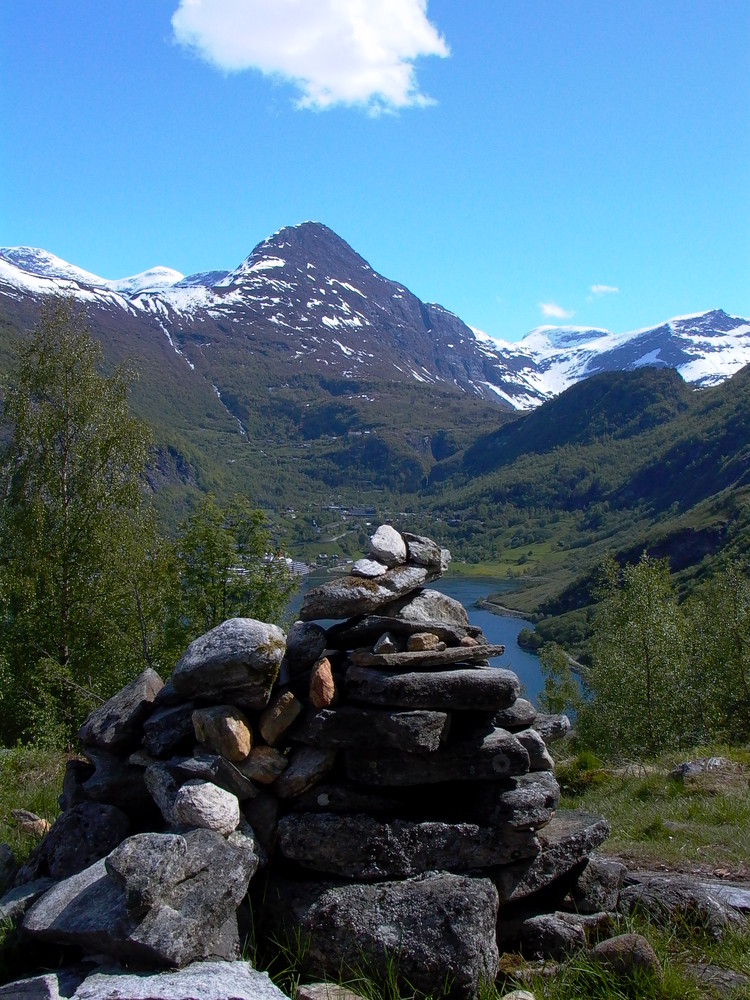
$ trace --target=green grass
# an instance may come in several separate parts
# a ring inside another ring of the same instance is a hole
[[[591,754],[580,754],[558,764],[556,770],[563,792],[563,805],[605,815],[612,827],[612,834],[602,849],[604,854],[620,856],[630,864],[649,867],[661,864],[680,870],[705,872],[726,871],[742,877],[750,877],[750,751],[721,748],[699,748],[688,754],[671,753],[652,762],[647,767],[621,768],[606,767]],[[728,777],[708,773],[697,782],[684,784],[669,777],[668,773],[679,761],[708,756],[724,756],[734,761],[742,769]]]
[[[0,843],[9,844],[19,862],[24,861],[37,842],[37,838],[20,833],[10,814],[11,809],[27,809],[52,823],[59,812],[57,800],[61,790],[67,756],[61,753],[22,747],[0,750]]]

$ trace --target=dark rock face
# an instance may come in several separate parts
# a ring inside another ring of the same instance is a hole
[[[331,748],[354,748],[364,744],[374,749],[388,748],[408,752],[433,751],[438,748],[448,720],[447,714],[443,712],[417,711],[376,711],[344,706],[338,709],[322,710],[308,716],[303,726],[295,732],[294,739],[312,746]]]
[[[279,627],[251,619],[235,618],[225,622],[193,642],[175,667],[171,680],[176,692],[183,698],[198,697],[218,703],[228,702],[244,708],[261,709],[266,706],[286,648],[286,638]]]
[[[520,688],[517,676],[506,670],[463,669],[401,673],[387,673],[367,667],[350,667],[345,678],[345,692],[352,701],[366,704],[404,708],[461,711],[500,708],[513,702]]]
[[[144,720],[156,696],[163,686],[163,682],[156,672],[148,668],[102,706],[91,713],[78,733],[78,739],[84,744],[112,751],[118,751],[137,746],[140,741],[140,731]]]
[[[539,831],[541,850],[538,856],[530,863],[502,868],[495,871],[492,876],[498,891],[501,904],[522,900],[569,876],[574,877],[584,867],[587,855],[603,842],[609,834],[609,824],[603,818],[581,813],[560,810],[549,824]]]
[[[460,998],[476,998],[480,984],[494,981],[497,972],[498,956],[495,938],[497,896],[490,880],[435,872],[416,879],[367,885],[328,886],[312,883],[271,885],[268,895],[269,907],[276,910],[268,915],[276,925],[293,933],[296,927],[311,943],[304,959],[313,974],[338,976],[341,969],[357,969],[366,955],[375,973],[385,977],[390,956],[396,956],[399,976],[426,993],[448,980],[451,995]]]
[[[130,832],[130,820],[120,809],[112,805],[93,802],[83,802],[67,811],[62,813],[20,871],[17,882],[22,883],[41,877],[49,876],[56,880],[64,879],[88,867],[96,861],[104,857],[120,843]]]
[[[486,736],[454,743],[429,754],[405,754],[387,750],[375,757],[363,753],[345,752],[345,765],[348,779],[367,785],[386,786],[422,785],[464,780],[492,780],[527,773],[529,764],[528,754],[514,736],[502,730],[495,730]]]
[[[301,813],[284,817],[279,823],[279,844],[283,855],[307,868],[348,878],[365,880],[407,878],[429,871],[464,872],[535,856],[539,850],[539,844],[532,832],[512,830],[508,827],[482,827],[467,823],[450,824],[435,822],[415,823],[398,820],[379,822],[366,815],[348,815]]]

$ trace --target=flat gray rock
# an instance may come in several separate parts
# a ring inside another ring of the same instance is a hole
[[[370,579],[375,579],[384,575],[388,570],[388,566],[381,562],[371,559],[360,559],[355,562],[351,569],[351,575]]]
[[[436,751],[423,754],[407,754],[395,751],[383,751],[375,756],[365,752],[346,751],[344,755],[347,778],[364,785],[385,786],[404,786],[442,783],[452,781],[497,780],[528,772],[528,754],[515,737],[503,730],[495,729],[488,734],[447,744]]]
[[[365,744],[374,750],[385,748],[401,750],[408,752],[437,750],[449,719],[445,712],[419,711],[393,711],[345,706],[335,709],[324,709],[306,716],[303,726],[295,731],[293,738],[297,741],[313,746],[332,749],[360,747]]]
[[[286,637],[281,629],[274,625],[247,618],[236,618],[226,621],[190,644],[173,671],[171,681],[176,692],[184,698],[199,697],[206,700],[234,704],[244,708],[262,709],[267,705],[272,686],[278,675],[280,665],[286,649]]]
[[[451,996],[461,1000],[477,998],[481,984],[493,982],[497,974],[498,956],[495,934],[497,895],[490,880],[445,873],[432,873],[415,879],[366,885],[327,886],[323,884],[274,882],[267,893],[267,915],[278,933],[309,942],[302,962],[313,975],[334,977],[361,969],[364,955],[374,974],[386,980],[393,960],[397,961],[399,976],[424,993],[437,995],[448,982]]]
[[[270,979],[267,973],[254,970],[249,962],[239,961],[197,962],[177,971],[152,974],[135,974],[119,971],[96,973],[88,977],[75,992],[73,1000],[287,1000],[286,996]]]
[[[552,820],[559,803],[560,788],[551,772],[532,772],[512,779],[513,787],[507,790],[497,783],[478,783],[466,805],[466,816],[473,821],[485,825],[496,825],[507,823],[515,830],[539,830]]]
[[[82,981],[87,972],[79,966],[68,969],[63,969],[59,971],[35,976],[11,983],[0,987],[0,1000],[66,1000],[78,995],[74,992]]]
[[[345,619],[356,615],[370,613],[399,597],[407,594],[439,576],[439,571],[433,571],[417,566],[398,566],[377,579],[367,579],[351,576],[328,582],[310,591],[305,595],[299,617],[305,621],[316,619]]]
[[[198,752],[193,757],[174,758],[165,762],[165,766],[171,775],[180,783],[196,779],[209,781],[235,795],[241,801],[253,798],[258,794],[258,787],[232,763],[221,756]]]
[[[517,676],[510,671],[496,668],[485,669],[474,668],[434,671],[423,670],[400,673],[387,673],[373,668],[352,666],[347,670],[344,683],[346,695],[351,701],[382,706],[443,711],[457,711],[470,710],[491,711],[513,703],[521,686]]]
[[[675,875],[663,876],[650,875],[630,885],[631,878],[627,876],[619,895],[618,910],[624,914],[643,913],[659,925],[672,925],[678,918],[688,925],[704,928],[714,937],[718,939],[729,929],[739,926],[741,919],[738,912],[724,903],[702,884],[691,877]]]
[[[10,920],[17,922],[36,900],[55,884],[54,879],[43,877],[24,883],[9,890],[0,900],[0,921]]]
[[[140,731],[144,720],[156,696],[164,685],[162,680],[154,670],[149,668],[143,672],[104,704],[91,713],[79,731],[78,738],[82,743],[102,748],[121,752],[127,748],[137,746],[140,741]]]
[[[549,887],[560,880],[562,893],[567,892],[568,887],[567,878],[572,878],[583,869],[589,854],[604,842],[610,831],[609,823],[601,817],[578,811],[560,810],[538,834],[541,846],[540,854],[531,862],[508,866],[493,871],[491,876],[498,890],[501,906],[510,902],[514,903]]]
[[[571,729],[571,722],[568,716],[563,714],[559,715],[551,715],[538,713],[531,727],[540,734],[547,745],[564,738]]]
[[[422,631],[430,631],[450,645],[458,645],[464,637],[482,635],[479,628],[465,624],[452,624],[437,620],[405,621],[397,617],[386,616],[381,608],[381,613],[362,616],[330,627],[327,633],[328,644],[334,648],[345,650],[374,645],[387,632],[400,639]]]
[[[386,653],[375,653],[367,649],[355,649],[350,652],[349,657],[354,666],[369,667],[381,670],[402,670],[406,671],[424,667],[443,667],[459,663],[473,664],[480,663],[502,655],[505,651],[505,645],[481,645],[468,647]]]
[[[464,872],[535,856],[539,850],[539,843],[532,833],[515,831],[508,827],[481,827],[468,823],[410,822],[399,820],[380,822],[366,815],[348,815],[301,813],[283,817],[279,823],[279,846],[285,856],[306,868],[348,878],[368,880],[407,878],[429,871]]]
[[[307,791],[331,770],[336,759],[336,750],[302,747],[297,750],[290,758],[290,764],[281,776],[275,781],[273,788],[277,797],[283,799],[291,799]]]

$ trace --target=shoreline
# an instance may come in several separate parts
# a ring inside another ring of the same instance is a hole
[[[527,621],[533,624],[532,619],[522,612],[504,606],[486,599],[478,599],[474,604],[478,608],[503,617],[512,617]]]

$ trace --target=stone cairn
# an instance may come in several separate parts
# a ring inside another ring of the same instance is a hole
[[[148,669],[92,714],[78,733],[84,758],[68,762],[60,804],[62,812],[0,902],[0,915],[14,917],[30,949],[59,946],[69,962],[94,954],[136,969],[173,969],[169,996],[181,997],[175,976],[208,972],[237,959],[243,936],[296,940],[309,973],[333,977],[357,969],[384,974],[389,960],[412,985],[427,992],[449,983],[454,996],[475,997],[480,983],[496,979],[499,947],[548,955],[564,940],[583,943],[588,919],[579,914],[608,908],[602,871],[586,889],[589,853],[607,837],[607,823],[593,816],[556,813],[560,794],[546,742],[565,730],[564,717],[541,717],[523,697],[515,673],[489,665],[504,647],[490,645],[459,603],[425,586],[442,574],[451,556],[432,540],[381,526],[370,539],[370,556],[354,564],[351,574],[310,591],[287,637],[276,625],[233,618],[190,644],[167,684]],[[143,978],[112,969],[90,976],[61,995],[127,997],[126,980]],[[556,913],[566,902],[577,914]]]

